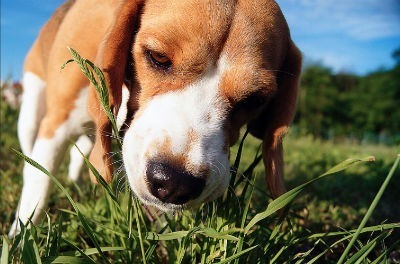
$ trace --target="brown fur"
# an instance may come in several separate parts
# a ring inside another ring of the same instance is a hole
[[[285,191],[283,180],[282,138],[294,115],[301,62],[300,53],[292,42],[286,22],[277,4],[271,0],[259,0],[255,1],[239,0],[212,1],[198,0],[178,1],[162,0],[135,1],[131,0],[110,1],[78,0],[71,8],[60,9],[60,15],[54,15],[43,31],[48,31],[54,43],[48,55],[44,53],[40,56],[37,43],[31,52],[42,61],[43,67],[35,71],[48,81],[48,113],[40,130],[40,136],[50,137],[57,127],[67,117],[72,106],[68,102],[73,102],[81,88],[89,85],[76,66],[69,66],[60,74],[59,68],[69,57],[66,46],[75,47],[81,55],[96,62],[104,72],[109,88],[111,108],[117,112],[121,103],[121,89],[123,82],[127,83],[131,94],[129,105],[130,114],[143,106],[155,95],[181,89],[203,75],[210,67],[214,67],[220,55],[224,54],[229,65],[222,78],[219,89],[222,97],[230,106],[226,127],[230,146],[236,141],[241,127],[247,123],[251,133],[263,140],[263,156],[269,188],[274,198]],[[100,108],[96,93],[92,87],[88,102],[88,109],[97,127],[95,145],[90,157],[91,161],[107,181],[111,181],[112,173],[111,144],[110,140],[111,126],[104,112]],[[145,54],[148,49],[165,55],[173,61],[173,70],[169,72],[156,71],[151,67]],[[248,98],[262,99],[259,106],[246,108]],[[61,83],[64,87],[63,91],[56,89]],[[45,34],[41,32],[41,39],[48,39]],[[32,68],[27,61],[27,70]],[[79,39],[85,35],[85,42]],[[57,107],[62,103],[64,107]],[[57,27],[59,33],[55,34]]]
[[[111,20],[113,7],[112,1],[97,6],[97,1],[91,0],[86,1],[76,1],[68,2],[58,9],[44,27],[28,55],[25,64],[25,71],[29,71],[35,73],[44,80],[46,80],[46,114],[40,126],[38,137],[44,137],[48,138],[53,136],[57,128],[67,119],[70,112],[73,108],[73,103],[82,88],[86,87],[90,84],[80,71],[77,65],[70,64],[61,72],[61,66],[71,57],[67,49],[67,46],[76,47],[83,56],[94,61],[98,45],[104,36],[104,30],[108,25],[107,21]],[[85,41],[81,41],[82,36],[86,36]],[[75,25],[85,25],[78,27]],[[81,14],[84,10],[85,15]]]

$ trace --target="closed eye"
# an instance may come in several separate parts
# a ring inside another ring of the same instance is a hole
[[[172,61],[165,55],[161,53],[150,50],[146,50],[145,54],[146,54],[147,59],[153,68],[155,68],[159,70],[167,71],[171,70],[172,66]]]

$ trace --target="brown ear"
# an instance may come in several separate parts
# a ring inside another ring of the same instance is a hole
[[[286,192],[283,176],[283,158],[282,139],[286,132],[293,118],[295,113],[301,67],[301,55],[294,43],[290,41],[287,53],[282,67],[278,73],[277,78],[277,89],[276,93],[262,113],[257,124],[253,124],[249,128],[252,133],[258,137],[263,139],[263,159],[266,171],[266,175],[268,187],[273,198],[275,198]]]
[[[96,64],[103,72],[108,88],[110,106],[115,116],[121,104],[122,90],[128,58],[129,58],[132,44],[134,31],[137,26],[139,1],[129,0],[121,1],[114,15],[112,23],[101,43],[96,58]],[[112,149],[111,142],[112,126],[101,106],[95,88],[91,85],[88,101],[88,110],[94,121],[96,126],[96,138],[93,150],[90,155],[90,161],[103,177],[107,183],[112,180],[113,169],[111,153]],[[96,181],[92,174],[91,179]]]

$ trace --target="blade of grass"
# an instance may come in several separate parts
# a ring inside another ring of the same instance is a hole
[[[22,236],[24,227],[21,227],[20,231],[21,230],[20,234],[16,235],[13,240],[12,243],[13,241],[11,248],[9,252],[9,255],[13,256],[18,249],[22,239]],[[20,220],[20,226],[23,226],[23,224]]]
[[[244,142],[249,132],[246,130],[239,144],[237,154],[234,162],[233,169],[230,181],[230,186],[234,186],[235,180],[235,179],[237,176],[240,163],[242,153],[244,144]]]
[[[202,228],[196,232],[194,233],[198,234],[202,234],[204,235],[212,238],[224,240],[238,241],[240,240],[236,237],[231,235],[226,234],[222,234],[214,229],[209,227],[207,228]]]
[[[373,264],[383,263],[382,259],[384,259],[388,254],[389,251],[390,253],[393,249],[398,248],[398,246],[400,243],[400,241],[398,241],[394,243],[379,256],[372,262],[370,263]]]
[[[48,225],[46,239],[46,246],[45,253],[46,251],[45,255],[47,256],[50,256],[50,237],[52,228],[52,224],[50,218],[50,217],[46,211],[45,213],[47,220]]]
[[[187,236],[187,235],[189,231],[174,231],[176,232],[172,232],[164,234],[160,234],[153,232],[147,232],[145,235],[144,233],[145,238],[149,240],[164,241],[179,239],[184,237]]]
[[[348,261],[345,262],[348,264],[358,264],[362,262],[367,256],[375,247],[377,245],[377,241],[385,238],[388,236],[388,232],[383,232],[385,233],[382,233],[377,237],[372,240],[358,250],[357,251]]]
[[[262,145],[260,145],[256,153],[253,161],[243,173],[243,177],[239,178],[235,184],[235,188],[242,182],[247,179],[248,180],[250,180],[252,178],[254,170],[261,160],[262,159],[262,155],[260,154],[259,153],[261,146]]]
[[[94,233],[88,224],[86,219],[82,213],[80,211],[77,205],[69,194],[68,192],[56,178],[49,172],[43,167],[35,161],[26,156],[20,152],[14,149],[12,149],[17,155],[33,166],[38,169],[46,175],[50,177],[50,178],[62,192],[67,198],[77,214],[78,218],[80,221],[85,232],[89,237],[95,246],[99,251],[100,255],[105,261],[106,263],[110,263],[101,250],[100,246],[95,236],[94,237]]]
[[[365,225],[375,209],[386,188],[396,169],[398,168],[400,159],[400,154],[398,154],[396,159],[389,173],[386,178],[375,197],[367,211],[359,226],[348,245],[342,254],[338,262],[338,264],[342,264],[347,256],[348,256],[350,250],[354,243],[357,239]]]
[[[225,259],[220,262],[216,263],[218,264],[221,264],[228,263],[236,259],[252,250],[258,247],[258,245],[251,247],[244,250]]]
[[[177,259],[176,263],[182,263],[183,259],[184,258],[187,246],[190,241],[191,238],[193,234],[197,232],[200,228],[199,227],[195,227],[191,229],[188,232],[187,236],[186,236],[182,239],[178,249]]]
[[[351,230],[349,231],[335,232],[325,233],[313,234],[309,236],[300,238],[293,241],[293,244],[298,244],[302,241],[312,239],[318,239],[328,237],[337,236],[341,236],[345,235],[344,237],[337,240],[326,249],[312,259],[307,261],[308,264],[311,264],[319,260],[324,254],[330,250],[331,250],[341,243],[350,239],[356,231],[357,230]],[[380,232],[388,230],[396,229],[400,228],[400,223],[395,223],[391,224],[387,224],[375,226],[367,227],[362,229],[360,233],[373,232]]]
[[[241,222],[241,225],[240,227],[243,231],[243,227],[244,228],[247,216],[250,205],[251,199],[253,195],[255,179],[255,177],[253,177],[251,184],[250,193],[245,204],[244,210]],[[236,245],[235,251],[233,252],[241,252],[243,247],[244,241],[244,233],[240,235],[240,239],[238,243]],[[234,263],[237,264],[239,264],[239,259],[236,259]]]
[[[80,56],[78,52],[71,47],[67,47],[72,57],[72,60],[69,60],[61,66],[62,70],[69,62],[75,61],[80,68],[82,72],[89,80],[92,83],[96,90],[102,107],[105,113],[110,121],[116,138],[119,146],[122,146],[122,142],[120,136],[119,138],[119,133],[116,121],[112,110],[109,105],[109,97],[107,85],[103,74],[101,70],[90,61]]]
[[[244,143],[247,136],[249,132],[246,130],[242,138],[238,147],[237,153],[234,161],[233,166],[231,166],[230,180],[229,187],[227,188],[232,188],[234,189],[236,179],[239,171],[239,167],[243,149]],[[229,201],[231,200],[234,195],[234,193],[232,192],[226,192],[226,200]],[[227,208],[225,209],[226,213],[230,212],[229,211],[229,203],[226,203]]]
[[[0,264],[8,264],[9,251],[8,248],[9,246],[6,236],[3,235],[3,241],[1,257]]]
[[[101,247],[102,251],[105,252],[119,251],[126,250],[126,248],[122,247]],[[99,253],[98,249],[96,248],[88,248],[90,249],[85,249],[84,252],[87,256]]]
[[[294,200],[300,193],[305,188],[314,182],[329,175],[331,175],[349,168],[363,162],[374,160],[370,157],[367,157],[362,159],[349,159],[337,165],[323,174],[318,177],[307,182],[291,190],[272,201],[267,207],[265,211],[258,214],[249,222],[245,229],[246,234],[255,224],[271,215],[276,212],[280,209],[286,206]]]
[[[96,178],[97,180],[106,191],[107,193],[115,203],[115,205],[121,212],[121,209],[119,205],[117,197],[115,195],[111,189],[111,187],[106,183],[104,179],[100,174],[96,168],[91,164],[89,160],[83,153],[75,143],[74,145],[81,155],[84,160],[86,165]]]
[[[356,229],[348,231],[342,231],[326,233],[321,233],[313,234],[309,236],[303,237],[300,238],[295,240],[296,244],[302,241],[311,239],[327,237],[338,236],[351,234],[356,232],[358,230]],[[360,233],[371,232],[376,232],[393,229],[400,229],[400,223],[389,223],[391,224],[387,224],[372,226],[363,228]]]
[[[25,230],[23,243],[22,248],[22,257],[25,263],[29,263],[33,264],[35,263],[39,264],[42,263],[39,253],[38,246],[31,233],[31,230]]]
[[[138,213],[139,208],[137,207],[139,206],[138,203],[137,199],[136,199],[132,197],[132,199],[134,199],[133,203],[133,207],[136,220],[138,236],[139,240],[140,248],[141,248],[142,258],[143,263],[146,263],[146,256],[144,248],[143,238],[141,229],[139,216]]]
[[[278,252],[276,254],[271,260],[270,262],[273,263],[278,263],[276,262],[279,257],[285,252],[286,249],[287,251],[288,245],[284,245],[286,246],[282,246]]]
[[[72,253],[77,256],[82,256],[87,259],[88,262],[94,264],[96,263],[91,257],[87,255],[84,251],[74,244],[68,240],[64,239],[61,240],[68,245],[76,250],[77,251]]]
[[[52,257],[46,257],[43,262],[45,264],[51,264],[55,263],[64,264],[82,264],[93,263],[89,261],[88,260],[81,257],[73,256],[54,256]]]

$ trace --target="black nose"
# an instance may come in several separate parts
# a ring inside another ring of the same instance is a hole
[[[159,162],[149,162],[147,166],[146,175],[149,189],[152,194],[163,202],[180,205],[198,197],[204,189],[205,183],[205,179],[197,177],[183,170],[175,168],[165,163]]]

